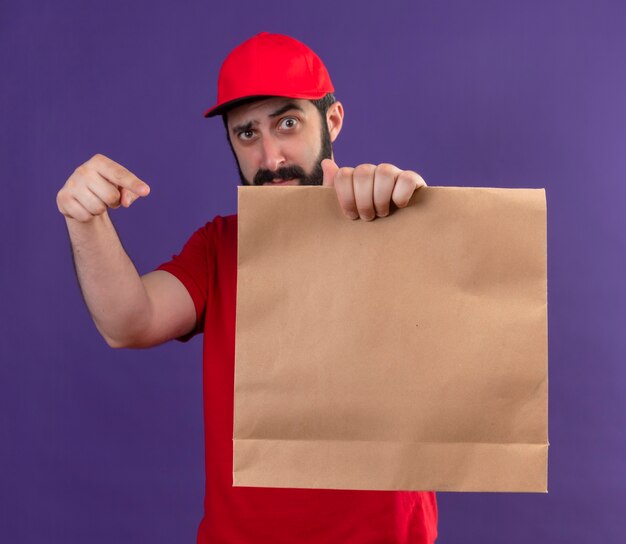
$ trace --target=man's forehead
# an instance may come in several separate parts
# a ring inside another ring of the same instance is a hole
[[[283,113],[292,109],[296,109],[306,114],[309,108],[314,106],[308,100],[283,97],[270,97],[252,101],[232,109],[228,113],[228,119],[229,125],[259,122],[268,117],[274,117],[278,114]]]

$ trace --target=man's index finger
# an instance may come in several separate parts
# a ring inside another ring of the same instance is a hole
[[[104,176],[108,181],[116,185],[120,188],[125,188],[132,192],[138,196],[147,196],[150,191],[150,187],[131,172],[123,166],[108,158],[99,162],[97,167],[100,174]]]

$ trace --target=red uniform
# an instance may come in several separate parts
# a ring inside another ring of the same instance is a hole
[[[437,535],[437,508],[435,492],[407,492],[252,488],[232,486],[234,359],[237,268],[237,216],[218,216],[193,234],[179,255],[158,267],[176,276],[185,286],[193,299],[198,317],[196,329],[185,340],[200,332],[204,332],[203,382],[204,398],[206,490],[203,518],[199,527],[197,542],[204,544],[307,544],[424,544],[434,542]]]

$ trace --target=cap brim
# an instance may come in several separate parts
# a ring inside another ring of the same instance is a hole
[[[313,100],[321,99],[329,93],[334,91],[326,91],[313,95],[309,94],[297,96],[291,95],[290,96],[273,94],[267,95],[253,95],[240,98],[216,105],[209,109],[204,113],[204,117],[208,118],[223,114],[234,108],[249,102],[253,102],[257,100],[279,97],[284,98],[304,99]]]
[[[240,98],[233,100],[214,106],[206,111],[203,116],[207,118],[223,114],[232,109],[246,103],[251,102],[262,99],[270,98],[273,96],[267,95],[257,95]]]

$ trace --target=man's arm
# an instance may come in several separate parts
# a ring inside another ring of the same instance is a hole
[[[196,321],[195,307],[187,290],[177,278],[165,271],[154,271],[141,277],[123,247],[108,214],[108,208],[129,207],[138,197],[148,195],[149,187],[122,166],[101,155],[96,155],[72,174],[57,196],[57,207],[65,217],[72,248],[77,276],[86,303],[98,330],[111,347],[150,347],[192,331]]]

